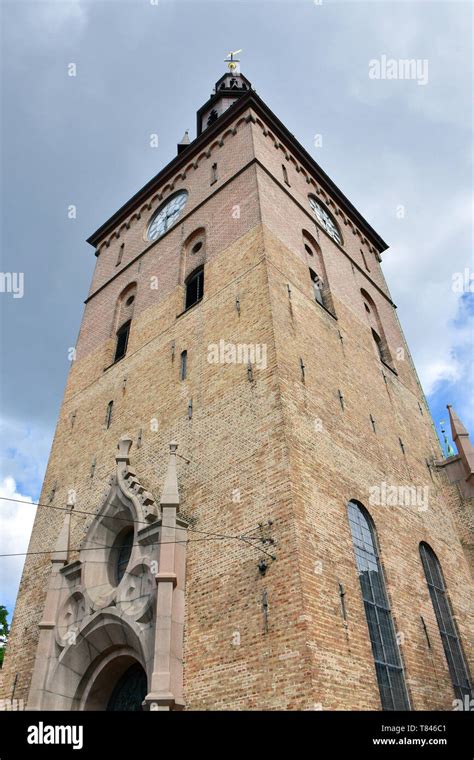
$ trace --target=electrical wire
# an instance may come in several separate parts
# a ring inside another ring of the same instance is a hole
[[[33,502],[0,496],[0,500],[4,501],[8,501],[25,504],[31,506],[35,506],[62,511],[69,511],[73,514],[78,514],[87,515],[93,517],[100,517],[100,512],[92,512],[73,508],[56,506],[37,502]],[[130,518],[111,515],[107,515],[107,519],[113,519],[123,521],[129,524],[149,525],[151,523],[141,520],[134,520]],[[234,536],[230,536],[220,533],[200,530],[188,525],[187,530],[209,536],[228,538],[235,538]],[[256,540],[261,540],[261,536],[247,536],[244,532],[243,536]]]
[[[274,560],[274,556],[264,549],[252,543],[252,540],[262,541],[262,538],[243,535],[239,536],[203,531],[189,526],[186,529],[206,536],[206,538],[198,539],[184,539],[180,541],[164,541],[152,542],[147,545],[184,544],[193,543],[208,540],[240,540],[260,552]],[[0,497],[0,500],[26,504],[32,506],[38,506],[63,511],[69,511],[76,514],[83,514],[95,517],[100,517],[99,513],[72,509],[56,506],[5,497]],[[55,549],[32,552],[31,551],[14,553],[0,554],[0,558],[19,556],[38,555],[54,553]],[[85,548],[72,548],[68,550],[71,552],[87,551],[101,549],[110,549],[114,546],[101,546]],[[126,521],[128,524],[135,523],[142,525],[149,525],[146,522],[113,516],[108,516],[108,519],[116,519]],[[141,544],[134,544],[135,547]]]

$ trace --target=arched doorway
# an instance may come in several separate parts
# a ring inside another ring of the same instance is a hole
[[[147,692],[147,679],[145,671],[139,663],[134,663],[124,672],[115,685],[108,701],[106,711],[142,711],[142,704]]]
[[[78,709],[89,711],[141,711],[143,702],[147,693],[147,675],[142,665],[135,656],[125,649],[114,649],[96,661],[86,674],[78,698]]]

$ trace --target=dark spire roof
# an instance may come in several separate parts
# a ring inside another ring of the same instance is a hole
[[[189,130],[186,130],[181,140],[177,145],[177,151],[179,155],[183,150],[187,148],[190,143],[189,132]]]

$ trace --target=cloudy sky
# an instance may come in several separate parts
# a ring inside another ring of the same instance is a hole
[[[14,292],[0,292],[1,326],[1,402],[0,553],[26,550],[35,508],[7,501],[5,497],[37,501],[68,370],[68,349],[75,344],[95,257],[85,238],[175,156],[176,143],[188,127],[194,137],[195,114],[224,70],[223,60],[229,49],[243,48],[242,69],[260,95],[390,245],[382,264],[436,422],[446,418],[445,405],[451,402],[467,426],[474,431],[472,398],[474,297],[468,286],[472,271],[472,81],[471,4],[454,0],[413,2],[306,0],[191,0],[58,0],[54,2],[1,1],[2,51],[1,157],[2,161],[1,226],[2,272],[24,273],[23,298],[14,298]],[[0,558],[0,603],[13,607],[23,558]],[[371,61],[418,60],[417,78],[370,78]],[[159,134],[159,148],[149,147],[151,133]],[[68,206],[76,206],[77,218],[68,218]],[[322,147],[315,147],[315,135],[322,135]]]

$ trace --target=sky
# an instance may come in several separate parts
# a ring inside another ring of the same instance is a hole
[[[472,251],[472,4],[454,1],[425,1],[239,0],[58,0],[54,2],[1,0],[1,272],[14,275],[9,284],[3,276],[0,297],[1,370],[0,375],[0,553],[26,552],[36,507],[7,500],[37,502],[69,368],[68,351],[75,343],[96,257],[85,239],[176,155],[176,145],[187,127],[195,138],[195,114],[223,72],[227,51],[242,48],[241,69],[259,94],[389,245],[382,266],[437,427],[451,402],[467,428],[474,431],[473,380],[474,267]],[[24,557],[0,558],[0,603],[13,610]],[[417,63],[409,78],[404,77],[406,59]],[[158,147],[150,147],[151,134],[158,134]]]

